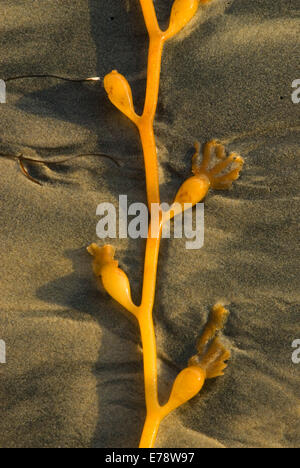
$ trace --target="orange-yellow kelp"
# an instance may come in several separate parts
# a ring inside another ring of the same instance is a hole
[[[143,349],[145,392],[147,415],[140,445],[141,449],[153,447],[161,420],[173,410],[192,398],[200,391],[206,379],[222,375],[230,355],[229,351],[224,348],[218,336],[225,323],[228,312],[222,305],[215,306],[210,320],[198,344],[198,354],[191,359],[187,367],[177,376],[168,402],[163,406],[159,405],[157,382],[157,362],[156,343],[152,315],[155,295],[158,259],[162,230],[164,221],[175,215],[184,209],[184,203],[197,204],[205,197],[210,187],[216,189],[228,189],[238,177],[243,165],[243,159],[235,154],[226,155],[225,148],[215,140],[205,145],[202,163],[198,164],[200,146],[197,142],[192,168],[194,175],[184,183],[179,190],[169,213],[161,215],[159,226],[154,225],[151,218],[145,258],[143,288],[141,305],[137,306],[132,302],[129,279],[118,266],[118,262],[114,259],[115,251],[110,245],[100,248],[94,243],[87,249],[94,258],[94,274],[101,279],[103,286],[110,295],[137,318],[140,327]],[[153,125],[157,107],[159,88],[162,52],[164,43],[178,33],[196,14],[199,4],[209,3],[209,0],[175,0],[172,10],[168,29],[164,32],[159,28],[153,0],[140,0],[143,14],[150,39],[148,63],[146,96],[143,114],[140,116],[135,112],[130,85],[124,77],[115,70],[105,77],[104,85],[110,101],[137,126],[140,134],[144,155],[148,203],[150,211],[153,204],[160,204],[160,197],[156,146]],[[220,174],[233,163],[236,167],[224,175]],[[213,168],[211,162],[213,155],[220,160]]]

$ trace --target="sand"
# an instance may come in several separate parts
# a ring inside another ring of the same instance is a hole
[[[155,128],[160,159],[162,199],[169,202],[189,173],[192,142],[217,138],[245,157],[246,165],[241,178],[230,192],[210,192],[205,203],[205,245],[200,251],[185,251],[185,240],[165,240],[162,245],[155,312],[162,402],[167,398],[172,380],[195,351],[194,344],[202,331],[212,305],[223,299],[232,311],[224,335],[233,355],[224,377],[209,382],[200,395],[165,420],[158,435],[157,447],[283,447],[300,447],[299,366],[292,363],[292,340],[300,338],[299,315],[299,109],[291,100],[291,82],[299,77],[299,11],[296,0],[214,1],[181,36],[167,45],[164,54],[159,108]],[[33,167],[29,172],[43,184],[42,188],[26,180],[14,161],[0,157],[0,265],[0,336],[7,344],[7,364],[0,364],[0,447],[137,447],[145,413],[140,340],[136,323],[128,318],[114,301],[97,290],[86,246],[96,240],[96,206],[104,201],[116,203],[120,194],[128,194],[129,202],[146,201],[142,154],[135,127],[109,104],[101,84],[60,82],[54,79],[28,79],[7,83],[7,104],[0,106],[0,151],[22,152],[28,156],[46,160],[89,152],[106,152],[119,158],[122,168],[100,157],[78,159],[60,167]],[[144,98],[147,36],[137,1],[69,0],[20,1],[2,0],[0,10],[0,78],[45,72],[75,78],[102,76],[116,68],[129,78],[139,110]],[[144,240],[114,240],[120,262],[130,278],[135,299],[140,297]],[[156,0],[162,25],[168,17],[172,1]]]

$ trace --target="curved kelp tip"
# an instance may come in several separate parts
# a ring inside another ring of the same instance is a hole
[[[199,0],[175,0],[171,12],[170,21],[169,26],[165,34],[165,38],[169,39],[173,37],[181,31],[191,20],[195,15],[198,9],[199,4]]]
[[[178,375],[174,382],[170,397],[166,405],[162,407],[162,413],[164,417],[171,412],[196,396],[201,390],[205,382],[206,378],[206,370],[197,365],[195,366],[190,366],[182,370]]]
[[[115,70],[114,70],[104,78],[104,87],[111,102],[116,107],[125,115],[137,125],[139,118],[134,109],[133,99],[132,95],[132,91],[130,86],[126,78]]]
[[[129,280],[125,272],[118,267],[118,261],[114,259],[115,253],[115,248],[110,245],[106,245],[102,248],[95,244],[91,244],[87,250],[94,257],[93,266],[93,270],[96,277],[101,278],[103,287],[111,297],[136,316],[138,312],[138,308],[133,303],[131,295],[131,290]]]
[[[169,27],[164,34],[165,41],[166,40],[170,39],[179,33],[183,29],[187,26],[194,17],[198,11],[199,5],[204,5],[209,3],[213,0],[175,0],[171,12]]]

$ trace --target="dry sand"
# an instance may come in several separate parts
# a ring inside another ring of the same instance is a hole
[[[194,352],[194,345],[203,328],[211,306],[220,298],[230,304],[231,315],[224,334],[234,356],[224,377],[208,383],[201,395],[169,417],[160,430],[156,447],[300,447],[300,428],[299,367],[291,362],[291,342],[299,336],[299,109],[291,100],[291,82],[299,77],[299,5],[297,0],[216,0],[182,36],[167,45],[164,55],[159,109],[156,124],[164,201],[170,201],[190,170],[190,149],[195,139],[203,143],[215,136],[245,157],[246,165],[241,178],[231,192],[211,192],[206,201],[206,245],[199,251],[185,251],[185,240],[163,241],[155,313],[159,358],[161,399],[167,398],[171,381]],[[0,157],[0,256],[1,272],[0,295],[0,336],[7,344],[7,365],[0,365],[0,447],[136,447],[144,419],[142,364],[137,325],[125,316],[119,306],[97,291],[86,246],[96,239],[96,206],[105,200],[116,203],[119,194],[127,194],[130,202],[145,201],[145,185],[141,149],[135,128],[112,107],[99,83],[66,83],[47,78],[15,81],[7,84],[7,104],[0,107],[0,151],[21,151],[28,156],[47,159],[93,151],[106,151],[122,160],[122,170],[103,158],[85,158],[57,168],[32,168],[30,173],[44,183],[42,188],[25,179],[14,162]],[[137,1],[60,0],[2,0],[0,8],[0,78],[37,73],[52,73],[72,77],[102,76],[116,68],[130,79],[139,109],[144,97],[147,36]],[[144,241],[116,241],[119,258],[130,277],[135,299],[140,295]],[[162,23],[168,18],[171,0],[156,0]]]

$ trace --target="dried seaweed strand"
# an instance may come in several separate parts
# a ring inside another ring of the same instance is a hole
[[[48,161],[30,158],[26,157],[22,154],[14,155],[5,154],[0,152],[0,156],[4,157],[4,158],[17,161],[19,166],[22,173],[27,179],[36,184],[42,186],[41,182],[31,176],[28,171],[24,164],[25,163],[33,164],[34,165],[38,165],[51,166],[64,164],[69,162],[72,160],[83,157],[91,157],[98,156],[109,159],[113,162],[119,167],[121,167],[121,165],[117,158],[107,154],[103,153],[91,153],[75,155],[65,159]]]

